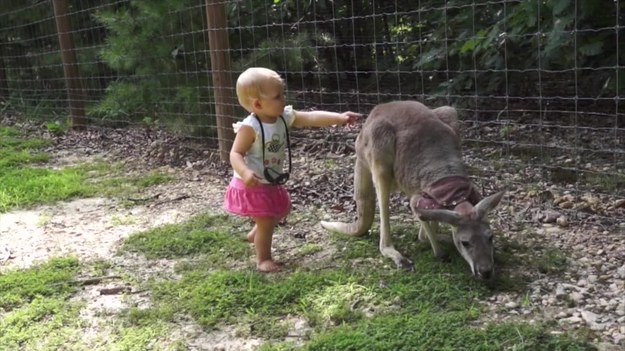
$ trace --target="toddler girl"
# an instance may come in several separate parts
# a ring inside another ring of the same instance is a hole
[[[285,158],[285,151],[289,143],[288,130],[292,127],[320,127],[336,125],[352,124],[361,115],[353,112],[338,113],[323,111],[294,111],[291,106],[286,106],[283,79],[274,71],[266,68],[254,67],[246,70],[237,78],[236,89],[239,102],[250,114],[244,120],[233,125],[236,135],[230,154],[230,160],[234,173],[225,195],[225,209],[230,213],[254,218],[255,225],[248,234],[247,239],[255,245],[257,270],[263,272],[281,272],[281,265],[272,260],[271,249],[272,239],[275,227],[290,212],[291,206],[289,195],[283,185],[289,177],[289,173],[283,171],[283,162]],[[289,171],[290,173],[290,146],[289,148]]]

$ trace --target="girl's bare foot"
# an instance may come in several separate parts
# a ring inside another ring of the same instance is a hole
[[[260,272],[266,272],[271,273],[276,272],[280,272],[283,270],[282,269],[281,265],[277,263],[272,260],[266,260],[261,262],[257,263],[257,270]]]

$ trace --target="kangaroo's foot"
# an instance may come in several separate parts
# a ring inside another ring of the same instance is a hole
[[[391,259],[394,261],[398,268],[408,271],[414,271],[414,263],[410,260],[406,258],[400,253],[391,246],[387,247],[381,248],[382,255]]]

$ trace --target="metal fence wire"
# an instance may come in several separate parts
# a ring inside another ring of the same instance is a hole
[[[479,155],[500,157],[502,165],[523,174],[525,166],[540,167],[544,180],[611,195],[625,194],[625,110],[623,100],[625,89],[624,44],[625,6],[621,0],[505,0],[447,1],[435,0],[407,1],[389,0],[340,2],[328,0],[309,1],[253,0],[228,1],[196,0],[7,0],[0,2],[0,107],[4,115],[55,122],[64,126],[98,128],[129,128],[154,124],[206,144],[206,148],[222,149],[233,135],[220,133],[219,121],[238,120],[245,116],[235,99],[232,83],[247,66],[267,66],[279,72],[287,83],[287,100],[298,109],[354,110],[366,114],[375,104],[393,100],[416,99],[434,107],[447,103],[457,108],[463,121],[464,144]]]

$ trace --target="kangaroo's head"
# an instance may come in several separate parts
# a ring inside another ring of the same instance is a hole
[[[430,210],[413,208],[413,211],[418,215],[421,220],[430,221],[443,222],[452,225],[453,241],[458,251],[461,255],[469,264],[474,275],[484,279],[490,279],[494,274],[494,266],[493,235],[486,217],[488,213],[498,205],[505,192],[502,191],[483,199],[473,207],[467,202],[460,204],[453,210],[440,209]]]

